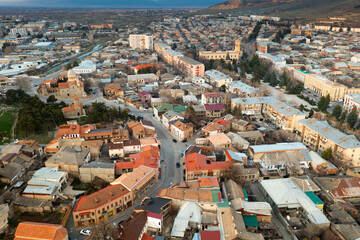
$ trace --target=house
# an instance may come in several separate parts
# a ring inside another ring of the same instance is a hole
[[[169,122],[181,119],[182,120],[184,120],[184,116],[181,113],[173,111],[174,110],[172,110],[165,112],[162,116],[162,122],[166,127],[167,128],[171,127],[169,126]]]
[[[246,154],[232,151],[230,150],[226,150],[226,155],[227,161],[232,162],[234,164],[238,164],[236,163],[243,164],[247,165],[247,160],[248,158]]]
[[[249,122],[242,119],[236,119],[236,118],[231,120],[231,130],[237,132],[241,131],[239,132],[251,131],[253,130],[253,126],[252,123]]]
[[[144,198],[140,203],[139,205],[134,208],[137,210],[144,210],[148,212],[162,215],[163,218],[167,218],[170,215],[171,211],[171,199],[169,199],[158,197],[153,198],[151,197],[144,197]]]
[[[338,171],[337,167],[335,165],[328,161],[324,159],[317,153],[313,151],[311,151],[308,153],[311,159],[311,163],[310,164],[313,170],[317,172],[322,175],[329,175],[336,174]]]
[[[205,109],[206,113],[206,117],[211,119],[215,118],[219,118],[220,117],[224,114],[226,109],[224,104],[204,104]]]
[[[147,212],[142,210],[134,210],[131,215],[129,219],[124,221],[120,223],[120,231],[121,233],[120,240],[138,240],[143,239],[143,235],[146,235],[146,233],[148,226],[148,221]]]
[[[170,125],[170,130],[173,135],[180,141],[185,140],[192,138],[194,130],[193,126],[190,126],[190,125],[179,120],[175,120],[176,122]]]
[[[226,132],[226,136],[231,139],[231,147],[232,147],[239,150],[247,150],[249,148],[250,144],[250,143],[238,134],[231,132],[227,133]]]
[[[141,102],[143,106],[150,106],[152,101],[152,93],[147,91],[143,91],[138,94],[141,99]]]
[[[148,83],[157,82],[159,81],[159,77],[156,75],[152,73],[148,74],[142,74],[132,75],[128,75],[128,83]]]
[[[40,199],[44,199],[54,201],[56,201],[59,195],[66,186],[68,178],[68,173],[63,171],[58,171],[57,167],[53,168],[43,167],[35,172],[31,179],[27,183],[26,187],[22,193],[22,196],[30,198]]]
[[[81,196],[75,205],[73,212],[73,216],[75,227],[88,226],[93,224],[97,224],[120,212],[129,207],[133,206],[133,196],[131,191],[127,188],[121,184],[115,185],[110,185],[98,191],[88,195]]]
[[[79,169],[83,164],[89,162],[91,159],[90,151],[82,150],[79,148],[68,146],[64,146],[45,162],[45,166],[50,168],[54,168],[55,167],[62,171],[66,171],[67,172],[71,175],[78,176],[79,174]]]
[[[17,227],[14,240],[27,240],[31,239],[52,240],[68,240],[68,232],[65,227],[64,227],[60,225],[44,223],[28,222],[21,222]]]
[[[96,177],[100,178],[108,182],[111,182],[115,180],[115,165],[114,163],[100,162],[91,162],[81,166],[79,169],[79,177],[81,181],[81,182],[90,183],[94,180],[95,176]]]
[[[201,103],[204,104],[218,104],[223,103],[223,98],[220,92],[211,92],[209,93],[203,93],[201,99]]]
[[[184,238],[186,230],[187,229],[189,225],[200,225],[202,221],[202,209],[195,203],[191,202],[187,202],[181,206],[177,215],[175,219],[171,233],[171,237],[174,238]]]
[[[19,163],[14,162],[8,163],[10,164],[5,165],[5,167],[0,170],[0,181],[4,183],[11,184],[11,185],[15,183],[25,174],[27,170],[26,167]]]
[[[222,127],[219,123],[213,122],[214,123],[209,123],[207,126],[203,127],[201,131],[203,136],[211,136],[219,133],[222,132]]]
[[[133,140],[124,141],[123,146],[123,151],[125,155],[127,155],[135,153],[141,152],[141,141],[138,139],[131,139]]]
[[[127,123],[127,127],[130,133],[137,139],[155,137],[157,137],[157,134],[155,129],[153,125],[150,121],[142,120],[138,121],[140,122],[129,122]]]
[[[230,82],[226,83],[226,87],[228,88],[229,92],[233,93],[237,95],[242,98],[247,97],[263,97],[264,95],[264,93],[257,88],[255,88],[246,84],[241,81],[232,81],[234,82]]]
[[[182,96],[182,99],[185,104],[189,104],[189,105],[193,104],[197,104],[198,102],[198,100],[196,96],[194,95],[184,95],[186,96]]]
[[[124,92],[122,88],[118,85],[112,84],[108,84],[104,90],[104,92],[105,94],[108,99],[122,99],[124,95]]]
[[[231,139],[224,133],[217,133],[219,134],[212,135],[206,138],[209,142],[210,146],[214,147],[214,149],[225,149],[229,147],[230,147],[231,141]]]
[[[319,187],[330,195],[330,197],[337,201],[341,201],[341,200],[345,201],[354,202],[355,203],[359,201],[360,197],[360,183],[359,178],[355,177],[318,177],[314,179],[319,186]]]
[[[110,160],[112,160],[122,158],[125,156],[124,151],[124,143],[109,143],[108,146],[109,156]]]
[[[199,177],[206,176],[213,176],[218,178],[222,177],[223,173],[230,167],[230,162],[217,162],[211,159],[204,155],[197,153],[193,153],[191,154],[186,154],[184,160],[185,164],[184,168],[185,172],[185,177],[186,181],[196,179]]]
[[[135,199],[139,198],[149,190],[153,185],[157,183],[158,179],[158,174],[155,168],[153,168],[142,165],[137,168],[133,170],[133,172],[126,173],[122,175],[110,184],[113,186],[119,185],[125,186],[128,190],[132,192],[134,199]]]
[[[74,98],[74,102],[71,106],[65,107],[63,107],[62,110],[63,113],[65,118],[77,118],[83,116],[85,116],[85,112],[83,108],[83,104],[80,104],[79,101],[78,97],[76,97]]]
[[[6,229],[8,226],[9,211],[9,207],[8,204],[1,204],[0,207],[0,233],[3,233]]]
[[[141,99],[140,96],[133,94],[134,95],[125,96],[124,98],[125,102],[130,103],[128,104],[133,104],[133,105],[141,103]]]

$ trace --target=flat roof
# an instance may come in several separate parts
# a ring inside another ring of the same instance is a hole
[[[262,145],[258,145],[250,146],[254,153],[272,152],[283,151],[304,150],[306,150],[307,149],[305,145],[303,143],[299,142],[291,142],[289,143],[287,142],[285,143],[268,144]]]

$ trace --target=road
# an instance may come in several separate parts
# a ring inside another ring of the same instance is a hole
[[[176,168],[176,163],[181,161],[181,154],[186,148],[190,144],[194,141],[195,137],[186,143],[179,142],[175,143],[173,141],[174,138],[169,131],[162,123],[153,117],[151,110],[140,110],[130,105],[118,104],[114,101],[110,101],[99,96],[95,100],[104,101],[106,106],[120,108],[128,108],[131,114],[135,115],[136,117],[142,115],[144,119],[152,122],[157,132],[158,138],[161,143],[161,159],[165,160],[161,164],[162,170],[162,176],[154,187],[148,192],[144,196],[156,197],[160,189],[167,188],[182,181],[183,178],[181,168]],[[120,213],[109,218],[108,220],[114,227],[118,227],[118,223],[129,218],[134,207],[131,207]],[[85,227],[75,228],[72,217],[71,215],[66,225],[70,239],[86,239],[79,234],[80,230]],[[139,205],[141,198],[134,202],[134,206]],[[87,229],[92,229],[88,227]]]

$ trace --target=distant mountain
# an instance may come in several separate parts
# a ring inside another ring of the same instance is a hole
[[[360,0],[228,0],[210,7],[205,11],[210,11],[243,10],[253,10],[257,9],[269,13],[273,13],[289,17],[304,17],[315,18],[321,16],[327,16],[331,15],[335,16],[360,17]]]

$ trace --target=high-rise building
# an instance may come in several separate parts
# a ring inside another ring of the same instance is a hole
[[[129,43],[131,48],[136,48],[153,50],[153,36],[150,36],[142,34],[131,34],[129,37]]]

